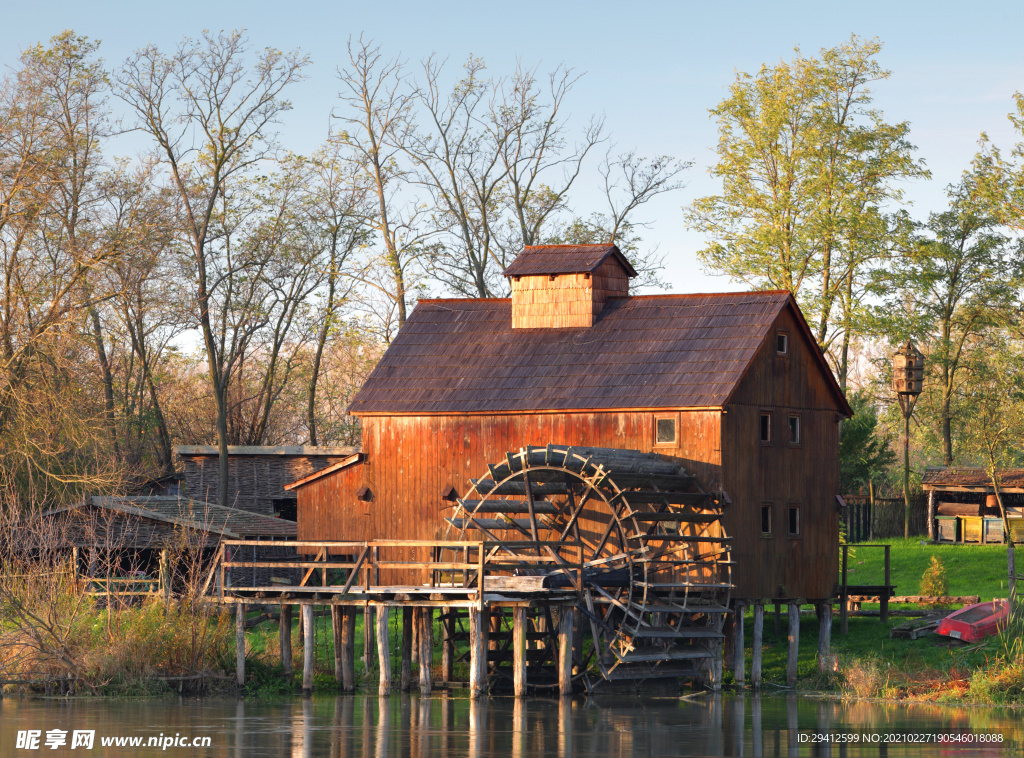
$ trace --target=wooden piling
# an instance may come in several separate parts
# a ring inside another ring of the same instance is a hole
[[[367,672],[373,668],[374,663],[376,639],[375,630],[375,611],[374,607],[368,605],[364,606],[363,619],[364,654],[363,657],[364,667]]]
[[[799,639],[799,628],[800,624],[799,613],[799,605],[794,602],[788,603],[788,624],[789,628],[788,639],[787,674],[787,685],[794,686],[797,680],[797,670]]]
[[[239,687],[244,686],[245,680],[245,627],[246,605],[242,603],[236,603],[236,669],[237,683]]]
[[[764,603],[759,602],[754,604],[754,610],[752,640],[752,657],[751,684],[753,688],[760,689],[761,679],[763,636],[764,608]]]
[[[419,652],[419,682],[421,695],[429,695],[432,689],[433,635],[433,609],[429,607],[423,607],[419,609],[419,622],[416,626],[418,633],[417,637]]]
[[[515,606],[513,610],[513,670],[514,692],[515,697],[520,698],[525,697],[527,684],[526,648],[527,632],[527,610],[525,606]]]
[[[389,606],[380,606],[376,613],[376,636],[379,664],[379,696],[384,697],[389,696],[391,689],[391,659],[388,632]]]
[[[413,635],[413,622],[414,608],[405,606],[402,610],[402,629],[400,691],[407,692],[411,689],[412,675]]]
[[[343,612],[342,637],[342,648],[343,652],[342,663],[342,687],[345,692],[353,692],[355,688],[355,634],[356,608],[346,607]]]
[[[742,688],[745,682],[745,655],[744,632],[744,606],[742,602],[736,602],[734,608],[734,666],[733,664],[736,685]]]
[[[293,673],[292,650],[292,606],[288,604],[282,604],[280,607],[279,630],[279,643],[281,654],[281,662],[284,675],[290,679]]]
[[[818,644],[819,671],[826,671],[831,670],[832,666],[831,655],[831,644],[832,606],[830,601],[825,601],[818,604],[820,618]]]
[[[776,637],[781,636],[781,603],[775,603],[774,608],[774,632]]]
[[[449,609],[441,616],[444,618],[443,625],[442,668],[442,681],[446,683],[453,681],[454,675],[454,669],[455,649],[453,635],[454,623],[453,619],[454,609]]]
[[[315,652],[315,635],[314,610],[313,605],[302,605],[301,615],[303,624],[303,695],[307,697],[311,696],[313,687]]]
[[[559,642],[558,661],[559,694],[564,697],[572,695],[572,654],[573,632],[574,625],[572,613],[563,608],[559,614],[558,629]]]
[[[344,654],[342,638],[343,634],[342,630],[343,626],[343,610],[341,606],[335,605],[331,605],[332,634],[334,653],[335,675],[335,682],[341,687],[343,680],[343,667],[342,662]]]
[[[488,621],[484,611],[474,607],[468,610],[470,631],[470,698],[475,699],[479,698],[486,693],[487,683],[487,646],[488,638],[487,627]]]

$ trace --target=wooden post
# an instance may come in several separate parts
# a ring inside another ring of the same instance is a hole
[[[848,603],[847,580],[848,546],[842,544],[841,568],[840,605],[840,633],[844,635],[848,634]]]
[[[388,635],[389,607],[382,605],[377,610],[376,617],[376,635],[379,663],[379,696],[384,697],[390,695],[391,685],[391,659]]]
[[[752,639],[752,659],[751,684],[754,689],[760,689],[761,680],[763,636],[764,604],[757,601],[754,605],[754,613]]]
[[[418,637],[419,657],[419,678],[421,695],[429,695],[432,689],[433,635],[433,609],[429,607],[421,607],[419,611]]]
[[[356,609],[352,607],[346,607],[343,612],[342,643],[343,654],[342,659],[342,686],[344,691],[352,693],[355,689],[355,658],[354,654]]]
[[[238,687],[244,686],[245,678],[245,628],[246,606],[244,603],[236,603],[236,672]]]
[[[363,657],[364,667],[367,672],[373,668],[374,660],[375,640],[376,640],[374,628],[375,611],[372,606],[364,605],[363,620],[364,653]]]
[[[562,608],[559,614],[558,632],[559,638],[558,663],[559,694],[564,697],[572,695],[572,662],[573,630],[574,626],[573,615],[568,608]]]
[[[889,596],[890,574],[890,545],[886,544],[884,547],[884,583],[886,587],[880,598],[880,620],[883,625],[888,623],[889,617]]]
[[[742,688],[745,683],[745,654],[744,631],[744,604],[741,602],[736,602],[734,608],[735,615],[734,622],[734,672],[736,685]]]
[[[292,606],[287,604],[282,604],[280,608],[279,631],[279,640],[281,655],[281,661],[283,672],[286,677],[291,678],[292,674]]]
[[[799,639],[799,627],[800,623],[799,614],[799,605],[792,601],[788,606],[788,623],[789,627],[788,644],[787,671],[787,684],[792,687],[797,682],[797,670]]]
[[[165,607],[169,606],[171,598],[171,578],[169,552],[167,549],[162,549],[160,555],[159,573],[160,581],[160,585],[165,605]]]
[[[312,604],[302,605],[303,631],[304,635],[303,648],[303,695],[309,697],[312,693],[313,685],[315,654],[315,633],[314,610]]]
[[[331,605],[332,634],[334,652],[335,674],[335,679],[340,688],[343,681],[343,668],[342,661],[344,655],[342,637],[343,618],[342,607],[337,605]]]
[[[1016,580],[1015,555],[1014,545],[1011,534],[1007,534],[1006,539],[1008,543],[1007,563],[1008,567],[1008,595],[1011,605],[1011,614],[1016,611],[1012,604],[1015,604]]]
[[[413,616],[414,608],[405,606],[402,610],[402,637],[400,687],[403,692],[409,691],[411,687],[412,673],[413,635]]]
[[[410,664],[417,664],[419,660],[419,643],[418,639],[419,629],[419,624],[418,611],[414,611],[411,617],[411,624],[410,628],[411,632],[410,647],[411,653]],[[403,634],[404,632],[404,615],[403,617]]]
[[[470,631],[470,697],[475,700],[485,694],[487,687],[487,621],[482,611],[477,607],[473,607],[468,610]]]
[[[776,637],[781,636],[781,604],[776,601],[774,608],[774,631]]]
[[[527,682],[527,665],[526,644],[527,610],[525,606],[518,605],[513,608],[513,668],[514,694],[516,698],[525,697]]]
[[[873,485],[873,481],[869,479],[869,492],[868,537],[869,541],[874,539],[873,530],[875,507],[875,501]]]
[[[819,661],[819,671],[823,672],[832,670],[830,640],[831,642],[832,609],[831,600],[828,600],[818,603],[819,617],[818,655]]]
[[[927,531],[930,542],[935,540],[935,493],[932,489],[928,494],[928,516]]]
[[[452,636],[454,627],[453,615],[456,611],[449,607],[444,614],[443,631],[444,637],[442,651],[442,682],[449,683],[454,679],[454,641]]]

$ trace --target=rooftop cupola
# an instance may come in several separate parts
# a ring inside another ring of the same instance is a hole
[[[512,328],[556,328],[589,327],[595,323],[608,299],[629,296],[629,278],[638,274],[615,244],[596,245],[558,245],[528,246],[502,273],[511,280]]]

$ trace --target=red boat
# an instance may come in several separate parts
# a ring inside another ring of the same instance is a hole
[[[1009,603],[1004,598],[966,606],[944,618],[936,628],[936,632],[966,642],[975,642],[995,634],[1006,626],[1009,613]]]

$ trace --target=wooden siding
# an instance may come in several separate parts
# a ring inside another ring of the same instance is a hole
[[[590,327],[598,318],[608,300],[615,297],[626,297],[629,292],[628,276],[616,260],[608,259],[593,274],[583,273],[513,277],[511,281],[512,299],[512,329]]]
[[[806,339],[791,310],[783,310],[738,388],[724,418],[722,438],[724,486],[734,504],[727,508],[724,522],[728,533],[735,536],[737,597],[745,598],[796,598],[821,599],[831,596],[838,570],[838,539],[839,517],[834,496],[838,493],[838,422],[841,412],[812,352],[817,348]],[[772,537],[761,537],[760,507],[764,502],[773,504]],[[790,537],[788,533],[788,510],[791,504],[800,507],[800,536]],[[792,414],[800,416],[800,445],[788,443],[788,418]],[[772,441],[765,445],[760,438],[762,412],[772,414]],[[777,354],[775,334],[779,330],[788,333],[788,353]]]

